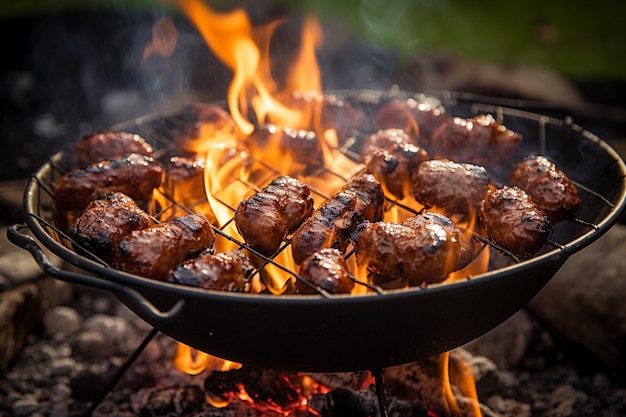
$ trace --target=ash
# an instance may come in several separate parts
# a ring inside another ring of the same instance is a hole
[[[242,416],[279,415],[274,411],[235,400],[223,409],[213,408],[206,400],[205,383],[213,373],[208,371],[192,376],[176,370],[173,359],[178,342],[158,333],[131,363],[119,381],[110,387],[115,375],[152,330],[109,293],[68,285],[72,293],[65,302],[47,311],[41,324],[31,336],[12,365],[0,378],[0,415],[24,416],[81,416],[90,413],[94,416]],[[460,357],[470,364],[474,372],[482,414],[486,416],[626,416],[626,385],[617,376],[555,336],[524,310],[500,326],[526,336],[515,344],[527,347],[515,355],[512,349],[494,355],[494,360],[474,352],[487,350],[498,351],[497,338],[487,337],[451,352],[451,362]],[[341,375],[310,375],[315,379],[333,386],[329,393],[310,396],[307,409],[294,408],[290,416],[380,416],[375,385],[357,387],[354,382],[357,374]],[[428,367],[421,364],[409,364],[383,370],[389,416],[427,416],[434,408],[438,415],[456,415],[437,406],[433,398],[419,398],[417,391],[436,397],[441,384],[422,378],[423,386],[417,387],[405,384],[399,375],[426,375]],[[473,415],[464,405],[466,401],[452,386],[463,415]],[[264,379],[274,374],[262,370]]]

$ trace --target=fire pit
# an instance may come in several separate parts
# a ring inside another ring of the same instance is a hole
[[[386,290],[377,288],[367,294],[345,296],[301,295],[238,294],[198,289],[136,276],[109,267],[73,251],[66,235],[56,225],[52,214],[51,187],[63,172],[59,168],[63,154],[58,154],[39,169],[27,187],[24,200],[28,227],[43,245],[67,261],[91,274],[82,274],[56,269],[47,261],[37,243],[24,235],[16,225],[11,231],[11,240],[31,251],[44,270],[61,279],[112,291],[141,318],[171,337],[197,349],[226,359],[257,366],[287,370],[304,370],[317,372],[378,369],[436,355],[462,345],[496,326],[521,308],[543,287],[569,256],[594,241],[615,223],[625,204],[625,166],[619,156],[601,140],[574,123],[520,110],[469,101],[452,93],[447,93],[438,98],[450,114],[462,116],[489,112],[526,138],[519,155],[534,153],[547,155],[557,161],[576,183],[581,191],[583,203],[575,218],[555,225],[549,242],[539,254],[526,261],[514,262],[493,250],[492,263],[506,265],[457,281],[419,287]],[[116,126],[116,130],[134,131],[162,146],[171,144],[163,141],[184,124],[183,111],[177,110],[169,114],[153,115]],[[393,91],[337,92],[364,114],[372,114],[383,104],[394,98],[411,96],[423,101],[424,95]],[[289,350],[283,347],[288,334]],[[216,318],[201,321],[198,317]]]

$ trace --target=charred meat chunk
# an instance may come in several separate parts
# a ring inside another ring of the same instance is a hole
[[[446,159],[486,166],[498,165],[511,159],[522,138],[520,134],[509,129],[499,123],[490,115],[485,114],[469,119],[455,117],[446,121],[434,132],[432,142],[432,154],[435,159]]]
[[[417,100],[413,98],[407,99],[393,99],[381,107],[377,112],[375,116],[375,125],[380,129],[390,129],[394,128],[403,130],[412,137],[417,140],[420,145],[425,146],[429,146],[434,132],[447,118],[446,110],[438,101],[433,99],[427,100]]]
[[[73,158],[74,166],[81,167],[104,159],[117,158],[132,154],[138,154],[153,157],[154,153],[153,147],[141,135],[123,131],[107,131],[84,136],[78,141],[74,147],[73,152]]]
[[[281,176],[276,178],[267,186],[240,203],[234,215],[236,226],[248,246],[267,256],[274,254],[288,235],[294,232],[306,218],[312,214],[314,201],[307,185],[296,179],[289,176]]]
[[[217,104],[207,103],[193,103],[183,110],[181,118],[185,127],[178,130],[173,133],[174,140],[179,147],[184,151],[190,153],[206,153],[211,143],[211,139],[221,136],[232,136],[236,135],[236,131],[235,124],[230,114],[223,108]]]
[[[303,223],[292,236],[291,244],[294,261],[299,264],[307,257],[324,248],[337,248],[343,253],[346,249],[351,235],[360,223],[367,221],[378,221],[382,219],[384,197],[381,185],[373,175],[365,173],[353,178],[318,208]]]
[[[477,212],[478,205],[484,198],[488,189],[490,180],[486,169],[482,166],[466,163],[458,163],[445,159],[439,160],[429,160],[421,163],[413,173],[411,180],[413,194],[416,200],[428,208],[435,207],[441,209],[445,215],[450,216],[457,214],[464,216]]]
[[[360,151],[361,158],[364,160],[372,153],[379,149],[385,149],[394,145],[409,144],[417,145],[416,141],[407,134],[403,129],[391,128],[389,129],[383,129],[371,134],[365,138],[364,142]]]
[[[447,217],[437,213],[425,212],[409,218],[400,223],[390,222],[382,222],[365,223],[357,232],[355,243],[355,252],[358,265],[365,266],[374,273],[388,277],[405,279],[410,286],[442,282],[447,278],[448,274],[464,267],[472,260],[475,253],[474,243],[470,230],[457,226]]]
[[[213,254],[209,251],[205,251],[198,256],[187,260],[173,268],[168,278],[168,281],[185,285],[214,290],[237,292],[246,291],[249,285],[251,275],[254,271],[254,267],[250,259],[240,250],[234,249],[224,253]]]
[[[577,190],[565,173],[554,163],[544,156],[534,155],[525,158],[517,164],[510,175],[510,185],[516,186],[526,191],[530,196],[535,204],[546,214],[552,223],[559,221],[573,214],[579,207],[581,203]]]
[[[281,162],[288,173],[309,175],[323,166],[323,155],[321,143],[317,135],[311,130],[302,130],[287,128],[281,128],[271,124],[267,124],[256,128],[254,132],[244,140],[244,145],[249,149],[252,156],[259,160]]]
[[[111,258],[113,249],[122,238],[133,231],[147,228],[153,226],[156,222],[129,197],[122,193],[111,193],[100,199],[92,201],[70,229],[68,233],[82,249],[100,257],[107,261]]]
[[[331,294],[349,294],[355,285],[342,253],[338,249],[330,248],[324,248],[306,258],[301,264],[299,270],[299,276],[310,283],[323,289]],[[318,294],[316,290],[298,278],[296,281],[296,288],[299,293],[304,294]]]
[[[424,149],[409,143],[395,144],[388,148],[384,149],[378,149],[366,157],[365,162],[367,171],[371,173],[381,184],[386,192],[401,200],[407,195],[411,194],[411,176],[415,169],[423,162],[429,159],[429,155]]]
[[[160,164],[150,157],[137,154],[131,154],[124,157],[103,160],[69,172],[64,175],[57,181],[54,191],[54,200],[57,210],[63,213],[71,211],[81,213],[89,204],[93,200],[112,192],[122,192],[134,200],[141,206],[150,200],[154,189],[161,184],[164,170]]]
[[[115,248],[111,263],[113,267],[137,275],[160,280],[166,279],[171,269],[185,260],[198,254],[213,245],[215,238],[214,232],[209,222],[203,214],[193,213],[188,215],[175,218],[158,224],[148,228],[134,231],[120,240]]]
[[[495,243],[521,259],[529,258],[539,251],[547,240],[551,230],[551,226],[548,217],[533,201],[525,191],[517,187],[505,186],[499,189],[488,192],[486,197],[479,206],[479,218],[488,235]]]

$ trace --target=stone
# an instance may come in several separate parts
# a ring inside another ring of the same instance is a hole
[[[621,373],[626,373],[626,295],[626,225],[617,224],[595,242],[571,257],[544,288],[528,305],[534,313],[550,327],[567,339],[591,353],[611,369]]]

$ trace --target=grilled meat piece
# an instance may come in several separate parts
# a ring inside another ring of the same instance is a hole
[[[245,240],[246,244],[263,254],[269,256],[276,252],[286,237],[297,229],[304,220],[312,214],[314,201],[307,185],[296,179],[288,176],[282,176],[275,178],[269,185],[240,203],[235,213],[234,217],[237,229]]]
[[[308,130],[298,130],[287,128],[280,128],[270,123],[256,128],[253,133],[244,139],[244,144],[250,151],[253,157],[262,160],[280,162],[287,172],[295,175],[299,174],[308,175],[314,172],[323,166],[323,155],[321,143],[315,132]]]
[[[301,264],[298,273],[300,277],[332,294],[349,294],[355,285],[342,254],[338,249],[330,248],[324,248],[306,258]],[[304,294],[315,294],[319,293],[315,289],[298,279],[296,282],[296,288],[299,293]]]
[[[214,232],[209,222],[204,215],[197,213],[191,213],[144,229],[132,231],[130,235],[123,237],[115,248],[111,265],[117,269],[145,277],[163,280],[167,277],[171,269],[185,260],[194,256],[213,245],[215,238]]]
[[[405,100],[401,99],[395,99],[390,101],[381,107],[377,112],[375,116],[375,125],[380,129],[389,129],[394,128],[403,130],[413,138],[416,139],[421,146],[429,146],[434,132],[447,118],[446,110],[439,101],[429,100],[424,100],[420,101],[410,98]]]
[[[470,119],[455,117],[446,121],[434,132],[432,140],[432,154],[435,159],[446,159],[486,166],[497,165],[510,160],[522,139],[520,134],[511,130],[500,124],[490,115],[479,115]]]
[[[116,158],[131,154],[138,154],[153,157],[154,153],[153,147],[140,135],[128,132],[120,131],[107,131],[85,136],[78,141],[74,147],[73,152],[73,161],[75,166],[80,167],[105,159]]]
[[[400,223],[388,222],[365,223],[356,233],[355,246],[355,254],[358,265],[365,266],[373,272],[387,277],[405,279],[410,286],[441,282],[447,278],[448,274],[464,267],[472,260],[475,253],[475,247],[471,232],[467,229],[457,226],[447,217],[437,213],[425,212],[409,218]]]
[[[522,259],[529,258],[539,251],[549,236],[551,227],[548,217],[533,201],[525,191],[517,187],[505,186],[499,189],[489,191],[479,207],[479,218],[489,237],[498,245]]]
[[[63,214],[69,211],[76,212],[78,216],[91,201],[112,192],[122,192],[134,200],[141,206],[151,199],[153,190],[161,184],[163,173],[163,167],[150,157],[137,154],[131,154],[124,157],[103,160],[69,172],[64,175],[57,181],[54,191],[54,200],[56,208]]]
[[[362,160],[364,160],[372,153],[379,149],[385,149],[397,144],[399,145],[407,143],[417,145],[416,141],[407,134],[404,130],[395,128],[387,129],[380,130],[366,137],[361,148],[360,153]]]
[[[184,128],[178,130],[173,132],[173,136],[174,140],[181,150],[192,154],[197,153],[205,154],[208,150],[207,146],[211,146],[211,139],[221,136],[236,136],[236,131],[235,124],[230,114],[223,108],[217,104],[207,103],[193,103],[183,110],[181,117],[184,122]]]
[[[553,224],[573,214],[579,207],[581,203],[577,190],[565,173],[558,168],[554,163],[544,156],[533,155],[525,158],[514,168],[510,175],[510,185],[516,186],[526,191],[530,196],[535,204],[546,214]]]
[[[292,236],[291,244],[294,261],[299,264],[306,258],[315,252],[324,248],[337,248],[343,253],[347,246],[351,235],[360,223],[367,221],[378,221],[382,219],[384,197],[381,185],[373,175],[365,173],[352,179],[318,208],[303,223]]]
[[[381,184],[386,192],[401,200],[405,195],[410,194],[411,186],[411,175],[419,164],[429,159],[429,155],[424,149],[409,143],[403,143],[401,144],[395,144],[388,148],[384,149],[378,149],[366,157],[365,162],[367,171],[371,173]]]
[[[134,230],[144,229],[153,226],[156,221],[144,211],[129,197],[122,193],[112,193],[91,202],[69,230],[68,234],[85,250],[100,257],[106,261],[110,260],[113,248],[117,245],[120,239],[129,234]]]
[[[442,209],[443,213],[448,216],[459,214],[465,216],[472,213],[476,213],[479,204],[484,198],[488,189],[490,180],[486,169],[481,166],[465,163],[458,163],[445,159],[431,160],[421,163],[413,173],[411,180],[413,194],[416,200],[428,208],[434,207]]]
[[[254,271],[254,267],[250,259],[240,250],[232,250],[224,253],[213,254],[209,251],[205,251],[198,256],[187,260],[173,268],[168,278],[168,281],[191,286],[214,290],[239,292],[246,291],[249,285],[251,275]]]

